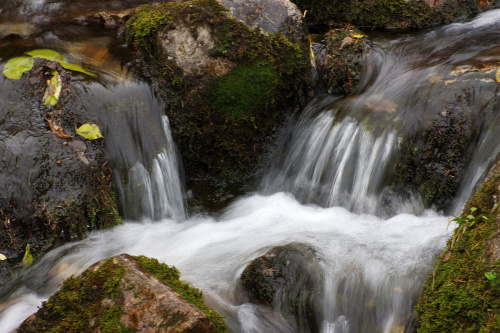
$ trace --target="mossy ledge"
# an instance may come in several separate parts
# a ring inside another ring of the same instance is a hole
[[[195,0],[182,2],[174,2],[144,7],[128,21],[127,30],[128,42],[136,46],[142,60],[141,67],[168,104],[167,114],[170,118],[173,136],[181,154],[189,187],[196,193],[196,185],[202,183],[214,187],[208,192],[216,193],[219,198],[228,196],[229,189],[253,176],[262,164],[264,156],[272,142],[271,138],[279,129],[286,116],[306,102],[309,87],[310,67],[309,54],[280,34],[264,35],[227,16],[227,9],[214,0]],[[208,59],[202,69],[179,65],[162,47],[162,39],[180,30],[187,31],[193,39],[201,38],[201,31],[208,31],[210,36],[204,46],[208,51],[204,59]]]
[[[215,327],[215,332],[229,332],[221,315],[206,306],[201,291],[180,280],[180,273],[175,267],[171,267],[154,259],[143,256],[134,257],[123,254],[92,265],[80,277],[71,277],[65,280],[60,290],[44,303],[38,312],[23,323],[17,332],[91,332],[98,331],[104,333],[116,332],[127,333],[141,330],[140,322],[143,315],[148,316],[147,321],[150,328],[156,327],[159,332],[174,330],[181,332],[186,327],[181,325],[189,319],[183,308],[177,311],[166,306],[151,306],[151,299],[159,303],[160,295],[153,296],[150,289],[135,289],[131,283],[136,284],[137,278],[130,278],[132,269],[144,270],[149,275],[138,275],[140,279],[144,279],[151,275],[157,278],[180,294],[183,298],[193,304],[206,315]],[[127,309],[120,304],[127,301],[133,302]],[[159,319],[149,312],[150,311],[166,316]],[[142,313],[144,304],[148,305],[146,314]],[[134,295],[126,295],[127,292]],[[168,298],[172,302],[176,301]]]
[[[496,6],[496,1],[466,0],[433,1],[407,0],[291,0],[306,14],[306,19],[309,23],[335,25],[352,24],[359,27],[372,28],[421,28],[450,22],[454,20]]]
[[[481,186],[473,197],[467,202],[461,215],[464,227],[455,229],[453,238],[449,240],[446,248],[443,253],[438,259],[434,273],[427,281],[423,296],[418,302],[416,309],[416,332],[422,333],[433,332],[500,332],[500,296],[499,251],[500,237],[499,226],[500,222],[498,200],[500,193],[500,176],[497,171],[495,175],[489,176],[487,181]]]

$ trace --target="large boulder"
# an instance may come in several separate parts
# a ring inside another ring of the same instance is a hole
[[[461,0],[428,0],[424,1],[416,0],[338,0],[325,1],[305,0],[292,0],[305,14],[307,23],[336,25],[351,24],[361,27],[410,28],[424,27],[452,21],[458,18],[463,18],[480,10],[485,10],[495,5],[497,1]]]
[[[111,177],[111,169],[106,165],[102,139],[88,140],[76,134],[76,127],[86,123],[101,125],[95,118],[74,105],[75,101],[70,91],[89,75],[65,69],[59,63],[33,57],[33,70],[19,79],[4,78],[2,88],[5,92],[4,97],[0,102],[0,221],[0,250],[9,260],[0,261],[0,281],[12,265],[20,264],[24,255],[37,257],[59,243],[82,238],[90,231],[110,227],[121,223]],[[56,105],[44,105],[44,92],[57,90],[55,85],[47,85],[54,73],[58,73],[61,91]]]
[[[47,331],[96,332],[126,331],[137,332],[223,332],[227,331],[221,316],[206,307],[203,302],[203,297],[200,291],[179,280],[179,273],[175,268],[160,264],[157,260],[144,257],[133,257],[124,253],[93,265],[80,276],[67,279],[59,290],[42,306],[38,312],[26,320],[16,332],[43,332]]]
[[[248,300],[254,303],[264,305],[279,311],[295,331],[302,332],[317,332],[322,322],[321,314],[322,308],[323,287],[322,275],[317,255],[313,249],[303,244],[292,243],[284,246],[274,247],[263,255],[253,260],[241,274],[240,281],[242,287]]]
[[[169,105],[167,112],[170,120],[174,139],[182,157],[188,184],[197,198],[197,184],[208,184],[214,186],[208,192],[228,198],[228,188],[251,177],[261,165],[271,142],[271,136],[277,132],[286,116],[306,101],[310,71],[309,53],[300,48],[300,44],[289,41],[281,34],[263,34],[228,16],[229,10],[215,0],[195,0],[147,6],[138,11],[127,23],[127,34],[129,42],[135,45],[143,58],[142,67]]]
[[[498,261],[500,257],[500,217],[498,207],[500,195],[500,163],[497,163],[475,195],[469,199],[460,216],[453,219],[457,224],[453,237],[449,240],[446,248],[443,253],[438,259],[434,273],[428,278],[423,295],[416,306],[416,320],[414,331],[419,332],[500,332],[500,273],[498,267]]]

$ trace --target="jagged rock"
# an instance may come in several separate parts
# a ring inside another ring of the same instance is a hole
[[[315,251],[306,245],[294,243],[273,248],[264,255],[255,259],[245,268],[240,278],[240,282],[250,301],[259,304],[269,306],[282,313],[286,320],[296,331],[305,332],[317,332],[321,323],[322,277]]]
[[[226,328],[218,329],[205,313],[171,287],[148,271],[152,267],[158,267],[159,263],[152,259],[121,254],[93,265],[79,277],[72,277],[66,280],[60,290],[47,301],[36,314],[27,319],[16,332],[43,332],[49,330],[80,331],[92,332],[129,330],[133,332],[188,332],[192,333],[207,332],[223,332]],[[166,274],[175,283],[180,283],[177,269],[167,267],[151,272],[164,279]],[[200,292],[184,284],[179,290],[193,293],[202,299]]]

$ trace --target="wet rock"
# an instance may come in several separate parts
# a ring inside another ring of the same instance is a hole
[[[361,71],[363,66],[365,53],[367,49],[367,37],[360,31],[351,27],[336,29],[331,30],[327,33],[322,47],[316,60],[316,66],[318,73],[320,87],[330,93],[338,95],[347,95],[355,91],[361,75]]]
[[[458,18],[464,18],[473,13],[491,8],[497,5],[496,2],[469,0],[429,0],[425,1],[415,0],[334,0],[327,3],[313,0],[292,0],[306,14],[305,17],[308,23],[327,25],[339,25],[352,24],[360,27],[411,28],[420,28],[450,22]]]
[[[253,260],[245,269],[240,278],[240,282],[248,298],[251,302],[271,307],[280,312],[295,331],[306,332],[317,332],[321,324],[322,319],[320,315],[321,311],[322,287],[323,282],[317,256],[313,249],[303,244],[291,244],[273,248],[264,255]]]
[[[302,14],[295,4],[288,0],[219,0],[221,4],[230,9],[229,15],[243,23],[252,29],[259,29],[265,34],[274,33],[280,33],[287,37],[288,40],[299,43],[305,50],[309,51],[309,39],[307,29],[304,18]]]
[[[163,332],[225,332],[225,327],[217,329],[207,315],[194,304],[188,301],[174,289],[182,284],[181,290],[185,293],[190,292],[203,301],[201,292],[178,280],[180,275],[176,269],[159,263],[155,260],[144,257],[133,257],[124,253],[93,265],[79,277],[71,277],[64,282],[60,290],[44,303],[38,312],[23,323],[17,332],[40,332],[48,330],[90,331],[94,332],[102,331]],[[167,275],[169,280],[164,280]]]
[[[88,141],[78,149],[64,144],[76,140],[75,127],[86,122],[97,123],[89,115],[69,102],[72,98],[70,92],[73,81],[79,80],[59,65],[42,60],[36,60],[32,74],[41,76],[41,80],[31,80],[25,73],[20,80],[4,79],[3,87],[8,91],[0,103],[0,252],[7,256],[8,260],[0,262],[1,278],[5,278],[8,268],[21,262],[26,245],[29,244],[35,259],[51,248],[62,242],[83,238],[90,230],[107,228],[121,223],[111,179],[111,169],[106,165],[102,140]],[[42,104],[42,96],[47,87],[46,80],[50,78],[45,73],[56,67],[60,73],[63,88],[57,106],[50,108]],[[60,137],[61,132],[71,138],[64,139]],[[52,123],[52,131],[49,125],[47,119]]]
[[[228,16],[228,10],[215,0],[205,1],[196,0],[163,4],[145,7],[129,20],[127,26],[128,41],[135,45],[142,56],[142,67],[169,106],[167,112],[170,120],[174,139],[179,148],[185,170],[188,186],[193,192],[193,200],[198,200],[202,192],[214,193],[219,198],[231,196],[230,188],[241,188],[240,184],[252,177],[262,164],[272,141],[271,137],[277,132],[288,114],[306,101],[310,74],[309,54],[304,52],[297,43],[291,42],[279,34],[266,35],[250,28]],[[208,184],[209,189],[200,189],[200,183]]]

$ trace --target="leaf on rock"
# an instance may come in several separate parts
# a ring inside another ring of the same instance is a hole
[[[17,57],[9,60],[4,67],[3,72],[4,76],[8,78],[17,80],[21,78],[25,71],[29,71],[33,68],[34,61],[32,58],[26,57]]]
[[[89,164],[90,163],[88,159],[84,154],[85,153],[81,151],[77,151],[77,155],[81,161],[85,164]]]
[[[43,99],[43,104],[46,105],[53,106],[57,104],[62,88],[62,83],[61,78],[58,72],[57,71],[53,71],[50,73],[54,76],[49,80],[47,80],[47,88],[42,99]]]
[[[365,35],[361,34],[352,34],[351,36],[355,38],[359,38],[357,39],[365,37]]]
[[[93,77],[97,77],[97,75],[86,70],[80,65],[78,64],[74,64],[68,63],[68,62],[63,60],[63,61],[60,62],[63,67],[69,70],[74,71],[80,72]]]
[[[23,267],[27,267],[31,266],[31,265],[33,261],[33,257],[31,253],[29,244],[27,244],[26,247],[25,253],[23,258],[21,264]]]
[[[38,49],[30,51],[25,53],[35,58],[40,58],[55,62],[60,62],[65,60],[64,56],[57,52],[49,49]]]
[[[496,80],[499,84],[500,82],[500,68],[499,68],[496,73]]]
[[[86,144],[82,141],[78,140],[74,140],[76,141],[68,142],[68,144],[69,146],[74,148],[74,149],[83,151],[87,149],[87,148]]]
[[[69,135],[68,135],[63,132],[63,128],[57,122],[57,121],[47,118],[45,118],[46,121],[52,132],[58,136],[59,138],[68,139],[73,137]]]
[[[77,134],[89,140],[94,140],[99,138],[103,138],[103,137],[98,126],[94,124],[92,124],[86,123],[78,128],[76,131]]]
[[[345,37],[342,41],[340,49],[341,51],[345,45],[348,45],[353,43],[355,41],[350,37]]]
[[[7,258],[4,254],[0,253],[0,261],[6,260]]]

